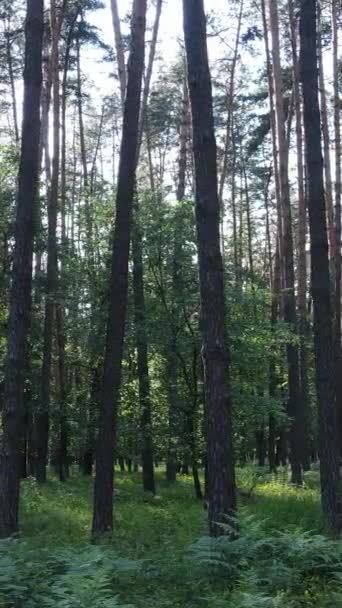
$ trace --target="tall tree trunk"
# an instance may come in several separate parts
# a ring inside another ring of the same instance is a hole
[[[274,84],[272,68],[270,45],[269,44],[269,36],[266,12],[265,0],[261,0],[262,15],[266,60],[267,76],[269,92],[270,118],[272,141],[272,149],[273,167],[275,187],[277,215],[278,240],[280,251],[280,257],[283,258],[283,223],[281,205],[280,180],[277,144],[277,135],[276,114],[274,104]]]
[[[55,309],[56,315],[56,327],[58,354],[59,402],[59,430],[58,453],[58,469],[60,481],[66,481],[69,474],[68,459],[68,434],[67,411],[67,401],[68,397],[66,367],[66,340],[64,326],[64,310],[61,303],[57,302]]]
[[[88,408],[88,415],[86,436],[82,459],[83,463],[82,468],[84,475],[92,475],[93,466],[95,454],[95,441],[97,417],[99,409],[99,405],[101,400],[101,370],[99,366],[95,366],[93,371],[90,400]]]
[[[125,100],[122,138],[116,202],[116,216],[113,243],[113,250],[109,296],[109,309],[107,328],[103,386],[96,457],[96,470],[94,494],[94,509],[92,531],[94,537],[112,532],[113,523],[113,469],[115,432],[121,375],[128,283],[128,264],[136,165],[137,160],[139,115],[144,61],[146,18],[146,0],[134,0],[132,20],[131,48],[129,62],[127,92]]]
[[[221,241],[222,253],[224,253],[224,205],[223,194],[228,171],[229,155],[231,145],[232,137],[233,111],[235,88],[236,69],[239,56],[240,38],[244,5],[244,0],[241,0],[236,33],[233,57],[232,62],[227,95],[227,114],[226,129],[224,145],[223,165],[219,181],[219,198],[221,209],[220,223],[221,227]]]
[[[297,329],[297,320],[295,294],[292,225],[290,197],[288,174],[288,153],[285,129],[284,109],[280,55],[278,11],[276,0],[269,0],[274,81],[277,123],[277,136],[279,151],[279,169],[281,202],[284,234],[283,243],[285,285],[284,296],[284,319],[290,330],[295,333]],[[298,485],[302,485],[301,448],[301,443],[303,432],[301,405],[298,351],[297,346],[293,340],[288,342],[287,347],[288,377],[288,409],[291,420],[289,436],[291,451],[292,482]]]
[[[138,374],[139,382],[139,398],[141,410],[142,452],[143,486],[145,491],[155,492],[155,487],[153,457],[153,443],[152,422],[149,373],[148,364],[148,339],[146,331],[146,318],[143,273],[142,244],[142,235],[137,233],[141,230],[135,215],[132,238],[133,272],[134,310],[135,333],[136,335]]]
[[[116,56],[118,68],[118,72],[120,88],[121,98],[122,104],[124,104],[126,93],[127,79],[125,61],[124,48],[121,34],[120,17],[119,19],[118,5],[117,0],[111,0],[112,19],[113,23],[114,39],[116,52]]]
[[[2,414],[2,430],[0,448],[0,538],[8,537],[18,531],[19,483],[20,467],[20,447],[24,413],[23,400],[24,386],[25,352],[30,319],[35,206],[37,202],[37,193],[39,164],[40,104],[42,77],[42,43],[44,23],[43,18],[43,0],[27,0],[27,8],[25,28],[25,49],[24,96],[21,153],[16,214],[14,259],[13,263],[11,296],[4,387],[4,398]]]
[[[271,327],[272,333],[275,333],[277,322],[279,315],[280,293],[281,281],[280,258],[279,246],[276,243],[276,248],[274,265],[273,280],[271,283],[272,292],[271,311]],[[270,473],[276,472],[277,465],[276,460],[276,422],[273,414],[270,414],[269,419],[269,431],[268,452]],[[275,357],[273,353],[271,353],[269,371],[269,394],[271,399],[275,399],[277,394],[277,378]]]
[[[198,365],[199,353],[196,344],[193,349],[192,366],[192,405],[190,410],[188,413],[188,436],[190,449],[192,473],[196,498],[202,500],[203,496],[198,470],[196,438],[196,421],[198,413]]]
[[[301,404],[298,414],[303,416],[299,424],[302,430],[301,443],[301,462],[304,470],[310,469],[310,448],[309,437],[308,394],[307,345],[307,302],[306,298],[307,284],[306,242],[307,226],[306,201],[304,186],[303,145],[303,138],[299,64],[297,48],[297,31],[293,0],[288,0],[293,66],[293,86],[296,127],[297,169],[298,193],[298,293],[299,335],[300,340],[299,351],[300,375],[300,392]]]
[[[314,310],[314,331],[316,366],[316,378],[319,412],[319,432],[321,493],[323,512],[333,530],[340,533],[342,528],[342,509],[340,493],[340,480],[333,377],[333,339],[327,230],[323,178],[323,166],[321,144],[321,128],[318,93],[316,10],[316,0],[303,0],[301,6],[300,34],[301,38],[301,74],[303,86],[305,138],[306,146],[306,161],[308,181],[308,198],[311,244],[311,281]]]
[[[174,329],[175,303],[179,286],[179,255],[182,245],[177,237],[178,228],[176,227],[174,232],[172,285],[171,289],[172,293],[172,302],[170,318],[171,329],[170,342],[168,347],[166,371],[167,375],[168,401],[168,441],[166,463],[166,477],[168,482],[172,482],[176,481],[177,469],[177,451],[176,447],[177,441],[178,394],[178,357],[177,336]],[[178,173],[177,178],[177,189],[176,196],[179,203],[183,201],[185,196],[187,155],[187,145],[189,121],[189,99],[186,76],[184,76],[183,93],[179,137]]]
[[[65,309],[62,301],[63,295],[60,291],[56,307],[56,325],[58,356],[59,390],[59,431],[58,468],[60,481],[65,481],[69,475],[68,458],[68,429],[67,416],[68,388],[66,369],[66,343],[65,320]],[[64,273],[64,257],[67,253],[66,222],[66,209],[67,197],[66,174],[66,116],[67,84],[70,54],[73,33],[78,13],[77,8],[68,31],[64,60],[62,85],[61,108],[61,205],[61,237],[62,253],[60,269],[60,277],[62,282]]]
[[[321,109],[322,130],[323,138],[324,160],[325,188],[325,192],[328,223],[329,247],[333,270],[335,266],[336,250],[336,241],[333,204],[332,183],[331,170],[330,141],[328,115],[326,97],[324,67],[322,44],[321,19],[320,1],[317,4],[317,25],[318,29],[317,34],[319,65],[319,82]]]
[[[52,37],[51,60],[53,91],[53,154],[51,182],[48,193],[48,246],[47,277],[45,299],[45,314],[43,336],[44,343],[43,348],[43,358],[41,374],[41,401],[36,418],[37,448],[37,480],[45,483],[48,449],[49,425],[50,393],[52,364],[53,335],[55,302],[58,278],[57,259],[57,219],[59,172],[60,131],[59,126],[60,111],[59,88],[59,27],[55,0],[51,0],[51,25]]]
[[[187,152],[187,148],[189,131],[189,98],[186,77],[184,77],[182,104],[180,125],[179,130],[179,143],[178,164],[177,187],[176,197],[178,202],[182,202],[185,196],[186,182]]]
[[[234,126],[233,124],[232,129],[232,152],[233,156],[232,163],[231,186],[231,206],[232,210],[233,232],[233,251],[234,267],[235,283],[235,287],[238,288],[241,281],[241,268],[239,262],[240,261],[238,249],[239,249],[238,236],[237,212],[236,203],[236,177],[237,161],[236,156],[237,156]]]
[[[342,451],[342,380],[341,375],[342,367],[341,334],[341,162],[342,158],[341,143],[340,110],[339,85],[339,34],[338,15],[340,3],[336,0],[332,0],[332,21],[333,43],[333,78],[334,100],[334,121],[335,143],[335,244],[336,248],[335,265],[335,325],[334,329],[335,337],[335,344],[334,348],[335,360],[336,397],[337,417],[339,432],[339,445],[341,453]]]
[[[144,286],[143,255],[143,236],[139,224],[139,196],[137,191],[136,203],[133,209],[134,216],[132,240],[133,266],[133,281],[136,339],[137,343],[138,363],[139,393],[141,411],[142,451],[143,486],[145,491],[155,492],[155,486],[153,454],[152,412],[150,390],[148,355],[148,339],[146,327],[146,316]],[[138,133],[137,165],[139,159],[144,127],[146,123],[146,114],[157,43],[162,5],[162,0],[157,0],[155,18],[153,28],[152,37],[145,78],[141,109],[139,118]]]
[[[14,133],[15,137],[15,142],[18,147],[19,144],[19,133],[18,118],[17,107],[16,92],[14,75],[13,66],[12,51],[12,47],[10,35],[10,31],[8,29],[5,33],[6,43],[6,54],[8,73],[11,91],[12,110],[13,118]]]
[[[220,250],[220,208],[218,194],[216,151],[213,116],[211,83],[208,60],[206,37],[206,21],[203,0],[183,0],[184,31],[187,60],[188,78],[192,115],[196,187],[196,216],[200,282],[202,335],[208,417],[208,450],[209,502],[208,512],[210,532],[213,536],[223,534],[220,524],[226,516],[235,514],[236,502],[235,479],[231,421],[232,402],[229,387],[229,357],[225,332],[225,309],[222,256]]]
[[[155,492],[153,456],[152,418],[150,392],[148,357],[148,341],[146,327],[146,317],[144,287],[143,256],[143,241],[142,234],[139,224],[139,197],[137,190],[133,209],[134,217],[132,239],[133,269],[134,310],[135,318],[135,327],[138,361],[139,397],[142,415],[141,420],[142,441],[143,445],[142,452],[143,484],[144,490]],[[157,0],[156,11],[151,44],[145,78],[142,102],[139,119],[138,132],[137,165],[139,161],[140,151],[145,123],[153,67],[158,37],[160,19],[162,7],[162,0]],[[122,49],[121,28],[117,7],[114,7],[113,16],[115,38],[117,50]],[[118,56],[118,63],[121,88],[121,100],[124,108],[126,74],[123,58]]]
[[[86,191],[88,187],[88,175],[87,158],[87,154],[85,140],[84,124],[83,115],[83,103],[82,82],[82,78],[80,56],[80,40],[78,35],[76,39],[76,56],[77,78],[77,102],[78,114],[79,128],[80,146],[81,164],[82,162],[83,176],[84,187]]]

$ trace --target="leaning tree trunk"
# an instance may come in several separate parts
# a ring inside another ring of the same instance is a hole
[[[107,533],[111,533],[113,525],[113,474],[115,431],[120,386],[128,285],[128,265],[131,228],[138,141],[138,130],[145,46],[146,12],[146,0],[135,0],[133,8],[131,44],[126,98],[125,99],[122,138],[116,202],[116,212],[111,273],[109,292],[109,310],[107,326],[103,387],[96,458],[96,470],[94,494],[94,507],[92,533],[94,537]]]
[[[34,230],[34,220],[36,212],[39,160],[40,118],[40,103],[42,79],[42,44],[44,23],[43,16],[43,0],[27,0],[27,9],[25,29],[25,49],[24,96],[21,153],[16,213],[14,258],[13,262],[11,298],[8,328],[8,338],[4,385],[4,397],[2,415],[2,431],[0,449],[0,538],[8,537],[18,531],[19,481],[20,475],[20,449],[24,412],[23,402],[24,384],[25,352],[30,319]]]
[[[321,145],[321,127],[318,94],[317,45],[316,18],[316,0],[302,0],[300,28],[301,42],[301,72],[303,87],[307,174],[308,180],[308,199],[311,245],[311,281],[314,310],[314,332],[316,367],[316,378],[319,412],[319,429],[321,496],[323,512],[334,531],[340,533],[342,528],[342,509],[340,491],[340,481],[334,388],[333,369],[334,365],[333,348],[332,310],[331,301],[326,214],[323,179],[323,165]]]
[[[201,306],[201,319],[208,419],[208,457],[209,505],[208,512],[210,532],[213,536],[223,534],[223,529],[219,524],[229,515],[235,514],[236,506],[236,495],[231,420],[232,401],[229,385],[229,357],[225,327],[225,307],[222,256],[220,250],[220,210],[218,194],[216,148],[214,129],[212,95],[206,39],[206,21],[203,0],[183,0],[184,30],[187,59],[188,78],[192,115],[196,189],[196,217],[199,265]]]

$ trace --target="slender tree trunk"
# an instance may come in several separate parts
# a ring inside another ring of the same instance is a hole
[[[248,251],[249,271],[252,288],[254,291],[254,285],[255,281],[254,274],[253,248],[252,235],[252,229],[251,214],[249,193],[247,176],[246,169],[244,163],[242,168],[244,180],[245,200],[246,215],[247,225],[247,239]]]
[[[47,276],[45,300],[45,314],[43,336],[44,343],[43,350],[43,358],[41,376],[41,401],[36,420],[37,446],[37,480],[45,483],[48,449],[49,425],[50,394],[52,363],[53,335],[55,302],[58,279],[57,258],[57,219],[59,172],[59,160],[60,144],[59,140],[60,130],[59,120],[60,116],[59,83],[59,31],[55,0],[51,0],[51,23],[52,37],[51,60],[53,91],[53,156],[51,182],[48,194],[48,249]]]
[[[324,514],[334,531],[340,533],[342,528],[342,509],[340,493],[340,481],[336,419],[336,413],[334,405],[334,392],[333,371],[334,367],[333,346],[332,311],[330,291],[328,245],[323,177],[323,166],[321,144],[321,128],[318,93],[316,10],[316,0],[303,0],[301,6],[300,34],[301,38],[301,74],[303,86],[305,138],[306,146],[306,161],[308,181],[308,198],[311,244],[311,281],[314,310],[314,331],[316,366],[316,378],[319,412],[320,471],[322,505]]]
[[[144,83],[143,95],[140,115],[139,120],[139,132],[138,155],[139,157],[144,128],[146,123],[146,113],[150,90],[151,81],[158,38],[159,29],[163,0],[156,0],[156,9],[149,55],[148,60]]]
[[[62,299],[63,295],[60,292],[56,306],[56,325],[58,356],[59,390],[59,431],[58,468],[60,481],[65,481],[69,475],[68,456],[68,429],[67,416],[68,386],[66,370],[66,345],[65,322],[65,311]],[[66,113],[67,83],[71,44],[75,25],[78,14],[78,10],[76,10],[68,32],[64,60],[61,103],[61,199],[61,233],[62,255],[60,269],[61,280],[63,279],[64,269],[64,257],[67,253],[66,222],[66,204],[67,200],[66,179]]]
[[[95,442],[96,426],[97,414],[99,410],[99,406],[101,399],[101,370],[98,365],[94,367],[93,372],[90,400],[88,408],[88,412],[87,429],[84,448],[82,458],[82,470],[84,475],[92,475],[95,452]]]
[[[66,354],[65,350],[66,346],[66,340],[64,328],[64,313],[63,306],[58,302],[55,307],[56,317],[56,330],[57,336],[58,358],[59,390],[59,435],[58,458],[58,468],[60,481],[66,481],[69,475],[68,458],[68,434],[67,411],[67,402],[68,396],[66,370]]]
[[[183,90],[182,105],[180,126],[179,133],[179,146],[178,165],[177,188],[176,197],[179,202],[183,201],[185,196],[186,182],[187,152],[189,128],[189,98],[186,78],[184,78]]]
[[[116,52],[116,56],[118,68],[118,72],[120,87],[121,99],[123,105],[124,103],[126,94],[127,80],[125,60],[123,41],[122,39],[120,21],[118,9],[118,5],[117,0],[111,0],[112,19],[113,23],[114,39]]]
[[[140,407],[141,405],[142,455],[143,485],[145,491],[155,492],[152,420],[148,357],[148,339],[146,327],[146,315],[144,285],[143,256],[143,243],[142,232],[139,225],[139,196],[137,192],[136,205],[132,208],[134,213],[132,242],[133,264],[133,282],[136,338],[137,342],[139,389]],[[145,78],[141,109],[139,118],[138,135],[137,163],[138,165],[144,129],[146,122],[146,115],[152,75],[157,43],[162,5],[162,0],[157,0],[155,18],[153,28],[152,37]]]
[[[4,397],[2,415],[2,431],[0,443],[0,538],[8,537],[18,531],[19,482],[20,470],[20,446],[22,434],[24,412],[23,401],[24,386],[25,354],[31,307],[32,265],[34,230],[35,205],[37,201],[37,194],[39,163],[40,105],[42,74],[43,0],[27,0],[27,8],[25,28],[25,49],[24,94],[21,152],[16,213],[14,262],[13,263],[11,296],[4,387]]]
[[[192,365],[192,384],[190,408],[187,413],[187,432],[190,451],[191,465],[196,499],[203,500],[203,495],[198,471],[196,437],[196,421],[198,413],[198,404],[199,400],[198,389],[198,365],[199,353],[196,343],[193,348]]]
[[[109,296],[109,310],[107,328],[103,386],[96,459],[96,470],[94,496],[94,509],[92,531],[94,537],[107,533],[111,533],[113,525],[113,467],[116,418],[121,380],[121,373],[128,284],[128,264],[136,165],[137,160],[139,115],[144,61],[146,18],[146,0],[135,0],[133,8],[131,46],[126,96],[125,101],[122,138],[116,204],[116,217],[113,241],[113,252]]]
[[[78,116],[79,126],[80,148],[81,159],[83,174],[84,187],[87,191],[88,185],[88,177],[87,154],[85,140],[84,124],[83,117],[83,103],[82,82],[82,78],[80,58],[80,41],[79,36],[77,36],[76,43],[76,56],[77,78],[77,98]]]
[[[166,466],[166,480],[171,483],[176,481],[177,469],[177,419],[178,397],[178,384],[177,377],[178,363],[176,351],[177,347],[174,336],[171,340],[170,351],[168,355],[167,370],[168,403],[169,407],[168,414],[168,440]]]
[[[231,415],[232,403],[229,387],[229,357],[225,332],[225,308],[222,259],[220,249],[220,208],[218,194],[216,155],[216,145],[214,131],[211,84],[206,41],[206,23],[203,0],[183,0],[184,32],[187,57],[188,78],[192,115],[196,189],[196,216],[200,279],[201,315],[208,423],[209,526],[211,535],[221,535],[223,531],[219,524],[226,516],[235,514],[236,502],[234,463],[232,440]]]
[[[301,108],[300,81],[299,64],[297,48],[297,31],[293,0],[288,0],[293,66],[293,85],[296,126],[297,168],[298,194],[298,298],[299,330],[300,341],[299,350],[300,376],[300,386],[301,404],[298,415],[302,415],[299,425],[302,430],[301,443],[301,462],[304,470],[310,470],[309,418],[308,413],[308,394],[307,345],[307,307],[306,303],[307,281],[306,242],[307,225],[306,202],[304,186],[303,143],[302,113]]]
[[[135,204],[133,208],[134,217],[132,239],[133,267],[133,279],[135,326],[138,360],[139,397],[142,415],[141,420],[142,439],[143,445],[142,453],[143,485],[146,491],[155,492],[153,456],[152,415],[151,407],[148,356],[148,343],[146,327],[146,319],[144,285],[143,258],[143,241],[142,234],[139,224],[139,196],[136,188]],[[146,113],[157,42],[162,5],[162,0],[157,0],[155,19],[153,29],[152,38],[145,79],[142,102],[139,119],[138,132],[137,165],[139,161],[140,151],[146,118]],[[116,2],[112,3],[114,31],[118,58],[118,64],[121,89],[121,100],[124,108],[126,80],[126,74],[123,56],[119,56],[123,49],[120,22]]]
[[[269,93],[270,113],[270,117],[272,140],[272,149],[273,167],[275,186],[277,213],[278,240],[280,249],[280,257],[283,258],[283,222],[281,206],[280,180],[279,171],[279,166],[277,144],[277,137],[276,114],[274,104],[274,85],[272,69],[271,54],[269,46],[269,35],[267,22],[265,0],[261,0],[262,16],[264,35],[267,74]]]
[[[234,102],[236,69],[238,61],[239,53],[241,29],[244,6],[244,0],[241,0],[236,33],[234,49],[227,98],[227,117],[225,139],[224,147],[223,164],[219,182],[219,198],[221,209],[221,242],[222,252],[224,252],[224,207],[223,194],[228,171],[229,155],[231,145],[232,137],[233,109]]]
[[[175,312],[175,302],[179,288],[179,271],[178,256],[182,246],[176,234],[177,228],[174,235],[173,254],[172,293],[171,328],[171,340],[168,348],[167,375],[168,397],[169,408],[168,413],[168,441],[166,471],[166,477],[168,482],[172,482],[176,481],[177,467],[176,463],[177,455],[176,445],[177,441],[178,391],[178,367],[177,344],[177,337],[173,327]],[[186,79],[184,80],[181,119],[179,138],[178,174],[177,185],[177,200],[180,204],[184,199],[185,195],[187,156],[187,144],[189,117],[189,98]]]
[[[324,160],[325,186],[325,192],[327,212],[328,224],[329,244],[330,256],[334,270],[335,265],[336,251],[336,242],[333,203],[331,168],[330,145],[329,127],[325,85],[324,67],[322,45],[321,22],[321,18],[320,1],[317,4],[317,19],[318,29],[317,33],[319,65],[319,82],[321,109],[322,130],[323,138]]]
[[[333,43],[333,77],[334,99],[334,121],[335,143],[335,244],[336,248],[335,265],[335,325],[334,329],[335,337],[334,353],[335,357],[335,381],[336,398],[337,420],[339,431],[339,445],[341,453],[342,451],[342,380],[341,376],[342,366],[341,337],[341,161],[342,157],[341,144],[340,109],[339,84],[339,34],[338,15],[340,4],[337,0],[332,0],[332,21]]]
[[[285,129],[281,68],[280,57],[278,11],[276,0],[269,0],[271,32],[272,36],[272,50],[277,123],[277,135],[279,150],[279,166],[280,188],[284,236],[283,242],[284,252],[285,281],[284,304],[284,319],[293,333],[297,331],[297,320],[295,294],[292,225],[290,197],[288,174],[288,153]],[[291,449],[292,482],[298,485],[302,485],[301,448],[301,443],[304,430],[302,425],[303,415],[301,409],[300,382],[298,354],[298,349],[294,341],[290,341],[287,345],[288,377],[288,409],[291,420],[289,437]]]
[[[137,233],[140,229],[136,216],[135,217],[132,239],[133,267],[134,314],[135,316],[135,330],[137,347],[139,388],[139,397],[142,416],[141,420],[142,438],[142,454],[143,486],[145,491],[149,491],[155,493],[154,468],[153,461],[153,440],[149,374],[148,363],[148,338],[146,333],[145,302],[143,275],[142,244],[142,235]]]
[[[234,126],[232,126],[232,148],[233,158],[232,163],[231,186],[231,202],[232,210],[233,232],[233,247],[234,267],[235,283],[235,287],[238,289],[241,278],[241,269],[239,265],[239,255],[238,251],[239,247],[238,240],[237,212],[236,205],[236,144],[235,137]]]
[[[10,37],[10,32],[6,30],[5,34],[6,40],[6,55],[9,79],[11,91],[12,110],[13,118],[14,133],[15,137],[15,142],[18,147],[19,144],[19,131],[17,109],[16,91],[15,84],[14,73],[13,69],[12,48]]]

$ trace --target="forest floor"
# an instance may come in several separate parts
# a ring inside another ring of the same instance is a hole
[[[164,482],[162,472],[157,472],[158,498],[149,500],[142,491],[140,474],[116,474],[115,529],[113,541],[96,546],[89,542],[92,501],[92,480],[75,476],[64,485],[53,479],[40,488],[33,479],[22,483],[21,540],[0,543],[0,608],[42,608],[52,606],[59,608],[120,608],[130,606],[138,608],[238,608],[315,607],[342,608],[342,543],[331,539],[325,534],[320,513],[318,472],[307,473],[305,489],[290,488],[285,471],[276,481],[264,476],[255,488],[250,498],[243,498],[239,508],[241,537],[231,542],[226,539],[218,541],[212,545],[206,535],[207,514],[202,504],[194,498],[191,477],[182,477],[171,487]],[[248,467],[238,472],[239,487],[248,490],[254,484],[255,472]]]

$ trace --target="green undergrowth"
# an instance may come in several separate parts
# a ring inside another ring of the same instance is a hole
[[[308,472],[304,489],[289,486],[287,470],[274,478],[250,466],[237,472],[241,491],[239,513],[240,536],[232,542],[226,537],[211,541],[206,535],[206,513],[201,502],[194,498],[191,478],[183,477],[170,487],[164,482],[162,471],[157,474],[158,498],[148,497],[142,492],[140,474],[116,474],[114,537],[112,541],[97,545],[89,543],[92,499],[92,485],[90,480],[76,476],[64,485],[52,478],[43,488],[30,479],[22,483],[21,535],[19,539],[0,543],[0,608],[121,608],[129,606],[139,608],[233,608],[282,607],[342,608],[342,542],[331,540],[325,532],[320,513],[318,478],[317,472]]]

